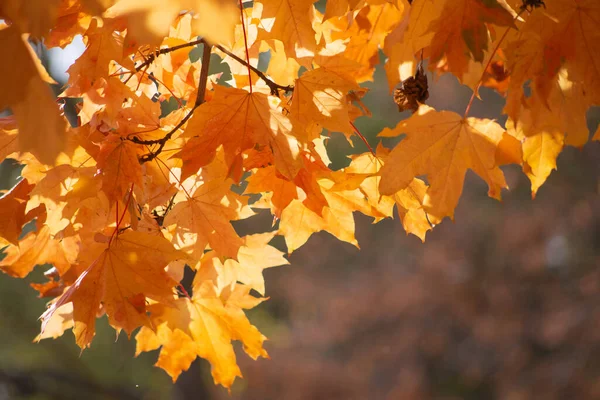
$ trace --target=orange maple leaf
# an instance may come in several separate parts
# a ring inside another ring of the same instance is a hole
[[[28,183],[26,179],[23,179],[8,192],[3,195],[0,199],[0,219],[2,223],[0,226],[0,236],[13,244],[17,244],[23,224],[29,220],[26,216],[27,201],[29,200],[29,194],[34,186]]]
[[[100,145],[100,150],[97,156],[97,165],[99,174],[102,180],[102,188],[111,202],[122,198],[132,185],[142,186],[142,168],[137,157],[140,153],[139,146],[129,141],[125,140],[119,135],[110,133]]]
[[[41,63],[35,62],[27,46],[26,41],[15,25],[4,28],[0,27],[0,47],[11,54],[0,65],[0,86],[2,90],[0,94],[0,110],[10,106],[16,118],[19,133],[18,138],[20,151],[31,151],[42,163],[53,164],[59,153],[65,147],[65,139],[66,123],[59,113],[59,109],[49,87],[40,75],[39,70]]]
[[[222,145],[225,152],[225,159],[230,169],[239,169],[239,171],[231,171],[229,176],[241,176],[242,153],[258,145],[269,146],[275,159],[275,165],[281,174],[292,180],[295,177],[302,165],[299,155],[300,145],[292,133],[293,125],[291,120],[280,112],[280,99],[261,93],[252,93],[239,89],[216,86],[213,99],[199,107],[194,113],[187,126],[184,135],[191,138],[178,155],[184,161],[183,170],[183,177],[187,177],[212,161],[218,147]]]
[[[108,244],[97,243],[93,249],[89,247],[85,257],[87,267],[68,290],[54,302],[42,316],[42,333],[56,310],[68,302],[73,302],[74,331],[77,343],[82,349],[89,346],[95,333],[95,320],[102,307],[108,316],[109,322],[116,330],[124,329],[129,335],[137,327],[150,324],[146,309],[146,298],[172,305],[174,301],[173,288],[177,283],[168,276],[164,269],[169,262],[179,259],[187,259],[187,254],[177,250],[164,238],[139,232],[129,231],[115,236]]]
[[[440,17],[431,23],[429,30],[435,32],[430,45],[430,66],[434,65],[444,57],[446,57],[449,70],[461,80],[467,69],[470,55],[475,61],[482,62],[484,58],[484,51],[488,49],[489,36],[486,22],[501,26],[514,26],[514,16],[499,0],[489,0],[485,1],[479,0],[449,0],[445,2]]]

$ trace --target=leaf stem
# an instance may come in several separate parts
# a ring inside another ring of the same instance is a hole
[[[508,26],[491,54],[489,59],[475,88],[472,94],[464,113],[463,118],[466,118],[469,113],[475,97],[476,97],[477,93],[483,82],[483,79],[487,70],[491,64],[493,59],[499,48],[502,43],[506,37],[512,26]],[[525,10],[523,9],[513,18],[513,26],[523,12]]]
[[[257,74],[269,87],[272,95],[278,95],[279,90],[282,90],[287,93],[293,91],[294,87],[289,85],[285,86],[277,84],[266,76],[263,72],[256,68],[251,65],[244,60],[237,56],[220,45],[215,45],[215,47],[224,53],[238,62],[247,66],[251,70]]]
[[[119,226],[120,226],[129,207],[133,194],[134,183],[132,183],[129,191],[129,195],[123,211],[119,219],[118,202],[117,200],[116,205],[116,226],[109,240],[108,247],[111,244],[115,236],[118,232],[119,230]]]
[[[247,68],[257,74],[267,85],[270,89],[272,95],[278,95],[280,90],[288,93],[294,90],[294,87],[290,85],[281,85],[268,78],[264,73],[249,63],[249,61],[244,60],[231,52],[220,45],[213,45],[218,49],[241,64],[247,66]],[[136,66],[134,71],[123,72],[132,74],[136,73],[148,66],[161,54],[166,54],[187,47],[194,46],[201,43],[205,44],[208,42],[204,39],[200,38],[190,42],[175,46],[161,49],[149,54],[147,58],[140,65]]]
[[[239,5],[241,18],[241,22],[244,39],[246,59],[246,65],[248,69],[248,73],[249,89],[250,93],[252,93],[253,92],[251,72],[250,66],[249,53],[247,38],[244,19],[244,14],[242,0],[239,0]]]
[[[203,38],[199,38],[199,39],[179,45],[171,47],[163,48],[153,52],[146,58],[144,62],[139,65],[135,67],[135,72],[138,72],[145,67],[150,65],[159,55],[165,54],[188,47],[194,46],[201,43],[205,43],[205,40]]]
[[[350,122],[350,124],[354,130],[355,132],[364,143],[367,147],[370,152],[373,156],[374,158],[378,159],[375,152],[374,151],[366,139],[354,124],[353,122]]]

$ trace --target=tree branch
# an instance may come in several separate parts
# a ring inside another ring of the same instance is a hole
[[[263,72],[249,64],[249,63],[229,51],[220,45],[214,45],[218,49],[241,64],[245,65],[257,74],[269,87],[272,95],[279,95],[279,90],[283,90],[287,93],[293,91],[294,87],[289,85],[287,86],[280,85],[276,83],[267,77]]]
[[[195,101],[195,108],[202,104],[205,100],[205,95],[208,78],[210,59],[212,49],[212,45],[211,45],[205,41],[204,42],[202,60],[201,71],[199,81],[197,97]]]
[[[220,45],[214,45],[218,49],[241,64],[246,66],[253,71],[269,86],[272,95],[279,95],[279,90],[283,90],[286,93],[293,91],[294,87],[290,85],[285,86],[278,84],[269,78],[261,71],[246,61],[232,53]],[[160,54],[166,54],[187,47],[194,46],[201,43],[210,46],[205,39],[199,37],[199,39],[179,45],[158,50],[148,55],[147,59],[139,65],[135,67],[135,73],[150,65]]]
[[[184,48],[194,46],[198,44],[205,43],[204,39],[201,38],[194,41],[171,47],[163,48],[151,53],[144,62],[139,65],[135,67],[135,72],[138,72],[152,63],[159,55],[166,54]]]
[[[168,140],[170,140],[174,133],[180,129],[191,117],[196,108],[198,108],[205,100],[205,95],[208,78],[208,74],[210,63],[210,57],[212,49],[212,46],[203,39],[199,42],[204,44],[203,53],[201,63],[201,70],[198,87],[198,93],[193,107],[177,125],[162,138],[153,140],[142,140],[135,136],[129,139],[136,144],[151,145],[159,145],[158,149],[142,156],[141,156],[139,160],[141,164],[152,160],[160,154]],[[169,49],[173,49],[176,47],[185,47],[183,44]]]

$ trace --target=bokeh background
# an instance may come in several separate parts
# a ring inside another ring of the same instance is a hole
[[[566,148],[558,159],[558,167],[532,201],[528,181],[516,165],[504,168],[511,190],[504,193],[502,203],[486,197],[486,185],[470,172],[453,222],[448,219],[428,234],[426,243],[405,234],[397,218],[372,225],[370,218],[355,214],[360,250],[325,233],[313,235],[307,244],[288,257],[292,265],[265,270],[268,301],[249,313],[251,321],[270,339],[266,344],[271,360],[251,361],[238,346],[238,359],[245,378],[235,382],[230,393],[213,385],[208,362],[199,359],[175,382],[155,366],[156,352],[134,357],[135,344],[122,333],[118,339],[103,317],[98,323],[98,331],[91,348],[81,353],[69,331],[60,339],[31,343],[39,331],[38,318],[45,309],[45,299],[38,299],[28,283],[41,281],[42,267],[22,281],[0,274],[0,399],[309,399],[600,399],[600,143],[590,143],[582,149]],[[358,120],[357,126],[375,148],[378,133],[384,126],[392,126],[410,114],[398,113],[380,65],[364,100],[374,116]],[[430,77],[430,106],[463,113],[471,93],[451,76]],[[65,52],[38,50],[56,80],[65,82],[65,70],[82,49],[80,40]],[[334,169],[348,165],[347,155],[367,151],[357,137],[352,148],[343,136],[332,133],[328,146]],[[475,101],[471,115],[501,120],[502,98],[490,91],[482,90],[483,102]],[[271,217],[263,213],[235,226],[242,235],[270,227]],[[0,189],[9,189],[18,177],[19,166],[9,159],[0,165]],[[600,119],[597,108],[588,113],[589,128],[594,132]]]

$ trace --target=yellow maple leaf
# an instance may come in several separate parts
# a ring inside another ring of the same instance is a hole
[[[277,218],[281,218],[281,212],[289,205],[292,200],[299,198],[298,188],[294,182],[289,180],[277,173],[276,169],[272,166],[257,169],[247,180],[248,184],[244,193],[263,193],[272,192],[272,195],[269,199],[269,207],[273,215]]]
[[[56,22],[50,31],[46,33],[44,44],[47,48],[58,47],[63,48],[70,43],[77,34],[82,34],[87,30],[92,19],[92,15],[89,14],[90,10],[82,3],[76,0],[61,0],[57,10],[57,17]]]
[[[423,204],[427,186],[422,180],[416,178],[405,188],[389,196],[382,195],[379,191],[379,185],[382,177],[378,174],[390,151],[381,146],[377,150],[377,158],[370,152],[351,157],[351,164],[344,170],[344,174],[335,187],[345,187],[349,189],[357,187],[364,193],[372,209],[371,213],[367,214],[375,218],[376,222],[382,218],[393,217],[393,207],[396,205],[401,222],[407,234],[413,234],[424,241],[426,233],[432,228],[424,209]]]
[[[175,381],[182,371],[187,370],[196,357],[206,358],[211,364],[211,371],[215,383],[230,388],[236,377],[242,377],[241,372],[236,362],[236,357],[232,344],[232,340],[239,340],[243,342],[245,352],[254,359],[269,356],[262,346],[265,338],[255,326],[251,325],[243,311],[243,308],[252,308],[263,300],[249,295],[249,288],[242,285],[236,285],[234,290],[228,297],[218,296],[211,280],[195,284],[192,298],[180,298],[175,301],[174,307],[168,307],[163,304],[152,304],[148,308],[151,313],[151,320],[157,328],[156,333],[144,326],[136,336],[137,345],[136,354],[161,348],[156,366],[165,370]]]
[[[518,123],[509,118],[506,125],[508,133],[522,141],[523,152],[524,170],[531,182],[532,195],[534,198],[538,190],[550,174],[552,170],[556,169],[556,160],[565,144],[581,147],[588,141],[589,133],[586,120],[586,110],[591,103],[582,84],[569,81],[565,70],[559,73],[558,79],[549,95],[548,99],[544,99],[537,93],[528,98],[519,113],[520,117]]]
[[[84,41],[86,44],[86,48],[82,55],[71,65],[67,71],[69,75],[69,87],[64,91],[65,95],[77,97],[91,89],[98,78],[107,78],[111,71],[111,67],[115,62],[128,69],[134,69],[133,61],[125,54],[123,37],[119,35],[118,30],[123,28],[118,21],[107,19],[103,20],[93,19],[90,24],[84,35]]]
[[[356,90],[360,87],[356,82],[325,68],[319,68],[304,73],[300,78],[296,78],[290,111],[293,116],[311,121],[320,124],[328,130],[349,134],[353,132],[348,113],[349,109],[346,99],[347,93],[351,90]]]
[[[311,1],[301,0],[261,0],[263,7],[262,22],[261,27],[267,30],[264,35],[258,35],[262,39],[273,39],[280,40],[284,45],[286,55],[296,59],[301,65],[310,66],[310,62],[314,56],[317,46],[315,35],[311,20],[314,14],[314,8]]]
[[[263,297],[265,293],[265,284],[263,274],[263,269],[290,264],[284,257],[283,253],[272,246],[268,244],[273,238],[277,232],[267,232],[267,233],[248,235],[243,238],[243,245],[239,248],[237,260],[229,258],[224,261],[221,260],[215,252],[206,253],[201,260],[199,269],[196,276],[198,277],[202,276],[215,282],[217,291],[220,293],[226,288],[233,289],[238,281],[250,288],[255,290]]]
[[[266,73],[276,82],[281,85],[293,85],[301,65],[294,59],[286,56],[283,43],[276,40],[271,40],[269,41],[263,41],[264,47],[269,49],[271,57]],[[273,42],[272,47],[266,43]]]
[[[397,2],[383,2],[383,4],[377,4],[369,5],[363,8],[358,12],[352,25],[340,33],[334,32],[332,39],[349,39],[343,56],[359,63],[362,68],[354,75],[358,83],[361,82],[372,80],[375,66],[379,63],[379,49],[383,47],[387,34],[402,22],[402,17],[405,10],[405,2],[401,1]]]
[[[320,214],[316,213],[314,209],[310,207],[310,203],[302,202],[295,199],[282,211],[279,229],[279,233],[284,236],[289,253],[293,252],[305,243],[312,234],[324,230],[330,233],[337,238],[358,247],[358,243],[354,235],[355,227],[353,212],[359,211],[366,215],[370,215],[370,207],[364,195],[359,189],[355,188],[348,190],[336,188],[335,181],[330,178],[321,178],[316,181],[325,201],[325,205],[319,209]]]
[[[323,218],[305,206],[301,201],[295,199],[282,211],[280,223],[279,232],[284,237],[289,255],[304,244],[313,233],[319,232],[327,227]]]
[[[379,135],[383,137],[393,137],[404,133],[408,136],[393,149],[381,171],[381,180],[379,188],[382,194],[389,195],[407,187],[416,176],[426,175],[430,186],[424,199],[425,208],[433,224],[437,224],[446,216],[453,218],[454,210],[462,192],[464,178],[468,169],[472,170],[488,183],[489,188],[488,195],[497,199],[501,197],[501,189],[507,187],[502,171],[498,168],[496,159],[499,144],[504,137],[504,130],[493,120],[473,118],[464,118],[455,113],[447,111],[436,111],[428,106],[421,106],[415,114],[406,120],[402,121],[393,129],[386,128]],[[511,160],[520,157],[503,157]],[[504,147],[501,149],[514,149],[514,147]]]
[[[439,17],[442,10],[440,3],[433,0],[413,0],[410,6],[407,4],[403,5],[407,11],[404,14],[401,23],[386,36],[384,44],[384,51],[388,58],[385,65],[385,69],[389,84],[390,92],[403,80],[415,75],[417,63],[415,56],[420,50],[426,48],[430,44],[435,32],[429,30],[430,24]]]
[[[179,248],[191,254],[194,258],[199,259],[208,245],[220,255],[232,258],[237,258],[239,249],[243,242],[234,229],[230,221],[246,218],[254,214],[247,204],[247,198],[233,193],[230,189],[231,184],[227,181],[213,179],[199,186],[191,197],[177,203],[165,218],[164,226],[172,227],[173,241]]]
[[[127,18],[129,34],[142,44],[158,45],[167,34],[172,23],[181,10],[191,10],[197,15],[193,23],[193,28],[197,35],[201,36],[214,43],[229,43],[232,39],[234,26],[239,20],[239,13],[233,1],[203,0],[176,0],[167,2],[160,0],[120,0],[103,14],[107,18],[122,17]]]

